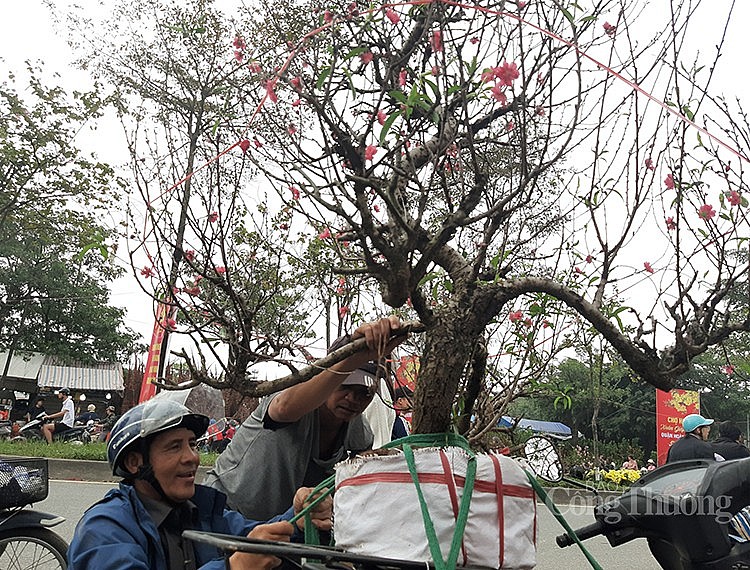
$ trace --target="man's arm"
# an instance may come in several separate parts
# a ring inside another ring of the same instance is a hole
[[[268,414],[272,420],[282,423],[294,422],[322,405],[347,377],[353,371],[372,360],[377,361],[381,356],[389,353],[404,340],[406,336],[400,336],[391,340],[393,332],[400,328],[401,321],[395,315],[362,325],[352,333],[352,340],[365,337],[368,350],[363,350],[352,355],[318,374],[308,381],[286,389],[279,393],[269,405]]]

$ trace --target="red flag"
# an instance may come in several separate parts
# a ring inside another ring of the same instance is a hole
[[[139,403],[146,401],[156,395],[157,389],[155,382],[163,373],[164,366],[168,341],[169,328],[167,324],[169,320],[173,319],[175,308],[163,302],[158,302],[155,321],[145,370],[139,397]]]

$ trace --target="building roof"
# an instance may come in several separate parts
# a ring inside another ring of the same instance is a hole
[[[122,365],[118,363],[104,363],[92,364],[75,362],[65,363],[53,357],[38,353],[30,353],[14,352],[10,360],[10,364],[4,385],[10,389],[22,391],[36,391],[37,387],[59,388],[66,387],[80,391],[84,390],[113,391],[120,392],[124,390],[124,382]],[[8,359],[6,352],[0,352],[0,377]]]
[[[40,368],[37,383],[39,387],[61,388],[66,387],[77,390],[124,391],[123,371],[121,363],[88,364],[74,363],[64,365],[49,358]]]

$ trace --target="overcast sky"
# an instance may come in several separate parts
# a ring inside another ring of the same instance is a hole
[[[65,41],[64,34],[54,28],[48,9],[42,0],[24,0],[20,2],[5,0],[0,25],[0,56],[4,61],[0,63],[1,80],[6,80],[8,71],[13,70],[23,73],[24,60],[43,60],[48,74],[59,73],[63,84],[82,88],[87,82],[87,75],[74,69],[71,64],[73,56]],[[747,24],[750,20],[750,0],[737,0],[734,17],[727,30],[727,37],[722,57],[716,71],[714,93],[718,90],[747,102],[747,59],[750,52],[750,36],[747,32]],[[732,4],[732,0],[714,0],[704,4],[694,21],[699,32],[694,37],[703,39],[702,44],[685,46],[685,59],[690,60],[695,51],[700,50],[706,61],[713,53],[723,31],[723,18]],[[117,284],[113,289],[112,303],[128,308],[127,324],[149,340],[153,323],[150,302],[129,279]],[[96,143],[99,157],[104,160],[114,162],[122,160],[123,154],[116,152],[111,157],[106,153],[118,150],[116,145],[103,144],[100,138]],[[96,0],[80,0],[84,6],[101,4]],[[667,7],[667,0],[651,0]],[[112,135],[116,138],[119,132]]]

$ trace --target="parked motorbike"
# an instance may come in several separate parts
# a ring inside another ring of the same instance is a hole
[[[42,426],[46,423],[44,419],[45,414],[40,414],[34,419],[21,426],[17,436],[12,439],[19,440],[46,441],[42,432]],[[54,435],[54,440],[82,444],[91,442],[92,438],[90,433],[86,426],[75,426],[64,432]]]
[[[735,518],[737,514],[750,503],[750,458],[723,462],[704,460],[691,460],[672,463],[657,469],[644,476],[620,496],[594,508],[595,523],[574,531],[580,540],[604,534],[613,548],[637,538],[647,538],[652,555],[665,570],[750,569],[750,542],[743,538],[739,529],[743,524],[744,513]],[[557,544],[563,548],[575,542],[569,534],[557,536]]]
[[[48,494],[48,472],[46,459],[0,459],[0,568],[15,569],[67,570],[67,543],[49,528],[64,522],[65,518],[29,508],[32,503],[43,500]]]

